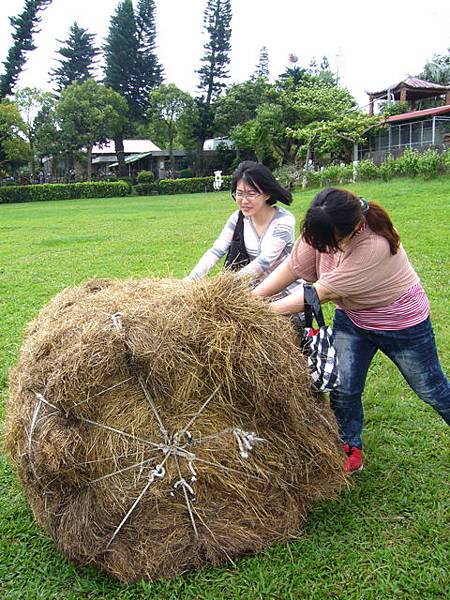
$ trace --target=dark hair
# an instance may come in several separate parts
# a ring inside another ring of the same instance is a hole
[[[293,200],[291,192],[282,187],[271,172],[265,165],[251,161],[244,161],[239,164],[232,177],[231,190],[234,194],[238,183],[241,179],[257,192],[262,192],[271,195],[266,204],[273,205],[278,201],[290,205]]]
[[[375,233],[387,239],[390,247],[391,254],[396,254],[400,244],[400,239],[398,233],[395,229],[386,210],[378,204],[371,201],[367,203],[364,199],[358,197],[350,191],[336,188],[327,188],[318,193],[313,200],[311,205],[306,214],[302,226],[302,236],[308,244],[320,252],[335,252],[340,249],[339,245],[340,239],[349,235],[365,219],[370,229]]]

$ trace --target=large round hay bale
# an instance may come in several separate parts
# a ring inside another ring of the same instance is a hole
[[[345,482],[334,417],[322,399],[311,390],[308,370],[288,320],[271,314],[265,301],[252,297],[245,282],[227,274],[193,283],[170,280],[96,280],[77,288],[64,290],[49,303],[29,327],[17,366],[11,372],[6,437],[7,448],[37,521],[50,533],[58,546],[72,561],[94,564],[121,579],[168,577],[208,563],[220,564],[236,556],[261,550],[266,545],[298,535],[312,501],[334,497]]]

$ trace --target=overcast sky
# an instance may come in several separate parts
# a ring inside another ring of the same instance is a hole
[[[287,66],[290,52],[298,56],[298,65],[307,65],[312,57],[320,58],[327,55],[334,70],[338,69],[342,84],[346,85],[362,106],[368,102],[364,90],[377,91],[399,81],[409,74],[414,75],[420,72],[426,60],[431,58],[434,53],[444,53],[450,44],[450,3],[446,0],[432,0],[426,3],[415,0],[322,0],[307,3],[299,0],[232,0],[232,49],[229,82],[243,81],[251,75],[258,60],[260,48],[265,45],[269,51],[271,79],[276,78]],[[207,0],[155,0],[157,8],[158,54],[164,68],[166,82],[172,82],[190,93],[195,93],[198,79],[195,69],[199,68],[205,40],[203,32],[203,12]],[[75,21],[97,35],[97,44],[101,45],[108,29],[109,20],[120,0],[55,0],[42,14],[41,32],[35,38],[37,49],[30,54],[18,86],[34,86],[50,90],[48,71],[55,66],[55,52],[61,45],[56,41],[67,39],[69,26]],[[0,0],[0,61],[4,61],[11,42],[9,16],[17,15],[23,8],[24,0]]]

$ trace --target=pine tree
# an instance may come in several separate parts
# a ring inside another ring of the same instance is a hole
[[[138,45],[137,65],[136,69],[139,79],[138,84],[140,95],[140,102],[142,114],[147,110],[149,103],[149,95],[151,90],[159,86],[163,80],[163,69],[158,60],[155,41],[156,37],[155,6],[154,0],[139,0],[136,12],[136,21]]]
[[[3,63],[5,67],[4,73],[0,77],[0,99],[5,97],[11,94],[24,65],[26,61],[26,53],[36,48],[33,42],[33,36],[39,32],[37,26],[41,20],[39,12],[47,7],[51,2],[51,0],[25,0],[25,7],[21,14],[15,17],[11,17],[10,21],[14,31],[12,35],[14,42],[10,48],[6,59]]]
[[[253,77],[261,77],[266,80],[268,80],[270,75],[269,66],[269,57],[267,47],[263,46],[260,50],[259,60],[256,66],[255,71]]]
[[[130,110],[131,118],[138,118],[142,115],[140,103],[141,94],[137,66],[137,61],[139,46],[135,16],[131,0],[124,0],[117,6],[116,13],[112,16],[104,50],[106,63],[104,83],[115,91],[121,94],[126,100]]]
[[[58,50],[58,54],[63,58],[57,60],[61,65],[50,72],[51,80],[55,81],[57,91],[60,92],[74,81],[81,83],[88,79],[93,77],[93,72],[99,51],[94,45],[95,35],[88,33],[88,30],[78,26],[75,21],[69,30],[69,38],[63,42],[59,40],[58,41],[65,45]]]
[[[204,13],[204,27],[209,37],[209,41],[204,45],[205,53],[201,61],[204,65],[198,70],[200,82],[198,87],[205,95],[205,103],[208,108],[212,100],[219,95],[222,89],[226,84],[221,80],[229,78],[228,67],[230,60],[229,54],[231,50],[230,38],[231,36],[231,29],[230,24],[232,15],[231,6],[231,0],[208,0]]]

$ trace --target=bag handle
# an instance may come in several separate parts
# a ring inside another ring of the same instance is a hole
[[[233,234],[233,236],[232,240],[234,241],[238,241],[242,239],[243,239],[244,223],[244,218],[243,214],[241,210],[239,210],[238,217]]]
[[[305,324],[307,328],[312,328],[313,317],[315,318],[317,323],[321,328],[326,326],[324,318],[320,301],[314,286],[309,284],[304,284],[303,288],[304,290],[304,302]]]

